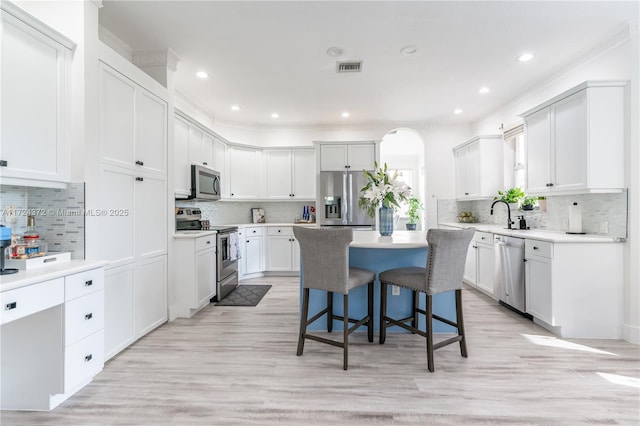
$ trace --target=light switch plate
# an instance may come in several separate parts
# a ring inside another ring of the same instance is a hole
[[[392,285],[392,294],[393,296],[397,296],[400,295],[400,287],[396,285]]]
[[[605,234],[606,234],[609,232],[608,225],[608,221],[601,221],[600,224],[600,233]]]

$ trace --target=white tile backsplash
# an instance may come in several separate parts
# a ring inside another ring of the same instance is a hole
[[[561,231],[565,229],[562,222],[569,219],[569,206],[576,202],[581,207],[583,231],[587,233],[627,238],[627,191],[619,193],[603,194],[590,194],[547,196],[547,211],[541,211],[537,209],[530,211],[519,210],[512,213],[512,219],[517,223],[516,217],[522,215],[524,216],[528,226],[532,228]],[[494,216],[490,215],[490,206],[494,200],[459,201],[448,199],[438,199],[438,222],[458,222],[458,212],[471,211],[479,223],[506,224],[507,220],[507,208],[502,204],[495,205]],[[601,232],[602,226],[606,221],[607,232]]]
[[[202,219],[208,219],[212,225],[241,224],[252,223],[251,208],[263,208],[265,212],[265,219],[267,223],[293,223],[296,218],[301,218],[303,213],[303,206],[315,206],[314,202],[267,201],[247,202],[205,201],[198,201],[176,200],[176,207],[198,207],[202,212]]]

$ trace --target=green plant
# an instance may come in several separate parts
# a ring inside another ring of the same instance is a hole
[[[529,206],[534,207],[537,201],[538,201],[538,197],[525,197],[522,202],[522,206],[523,208]]]
[[[375,170],[372,172],[365,170],[362,171],[367,179],[367,183],[361,190],[361,196],[359,197],[358,206],[366,210],[369,217],[375,217],[375,213],[376,209],[383,205],[387,208],[394,208],[399,207],[400,202],[407,200],[411,193],[411,188],[398,179],[398,175],[397,171],[390,176],[386,162],[383,167],[378,167],[378,163],[374,162]]]
[[[406,213],[409,218],[409,224],[415,224],[420,217],[420,212],[425,209],[423,205],[419,199],[415,197],[408,198],[408,209]]]
[[[507,190],[503,191],[498,191],[498,196],[494,197],[494,201],[495,200],[499,199],[508,203],[516,203],[525,198],[527,196],[522,189],[518,187],[514,188],[511,188]]]
[[[537,200],[546,200],[546,197],[544,196],[539,196],[538,195]]]

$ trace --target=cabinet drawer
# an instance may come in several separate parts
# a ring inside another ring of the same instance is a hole
[[[493,234],[488,232],[476,231],[473,238],[473,241],[483,243],[489,244],[493,244]]]
[[[98,291],[90,294],[84,297],[78,298],[65,304],[65,346],[69,346],[90,335],[104,328],[104,291]]]
[[[101,330],[66,348],[65,352],[64,373],[64,386],[65,392],[68,392],[84,381],[92,377],[102,370],[104,363],[104,332]]]
[[[15,320],[47,309],[54,306],[64,303],[64,278],[58,278],[56,279],[0,293],[0,324],[4,324]]]
[[[97,291],[103,290],[104,286],[104,272],[102,268],[98,268],[65,277],[65,300],[71,300],[91,293]]]
[[[195,250],[196,252],[202,250],[215,247],[216,245],[216,235],[208,235],[210,236],[201,237],[197,238],[195,242]]]
[[[525,255],[534,255],[541,256],[547,258],[553,258],[553,243],[544,241],[533,240],[525,239]]]
[[[263,227],[247,227],[245,230],[245,237],[260,236],[264,235],[263,234]]]
[[[268,227],[267,232],[268,236],[291,236],[293,235],[292,231],[292,227]]]

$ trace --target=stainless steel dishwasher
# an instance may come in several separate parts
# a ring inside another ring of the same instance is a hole
[[[497,285],[498,297],[500,304],[504,305],[521,313],[525,313],[525,284],[524,261],[524,239],[498,235],[494,235],[495,267],[495,272],[494,276]]]

